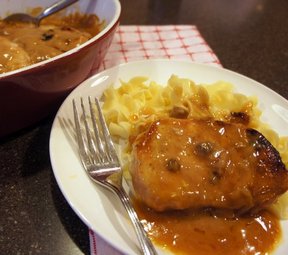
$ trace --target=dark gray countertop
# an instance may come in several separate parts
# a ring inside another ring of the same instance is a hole
[[[288,99],[288,25],[287,13],[288,9],[288,0],[273,1],[263,0],[232,0],[140,0],[134,1],[122,0],[122,9],[121,24],[195,24],[207,42],[216,54],[224,67],[252,78],[266,85]],[[89,247],[88,232],[86,226],[82,223],[69,206],[61,193],[53,176],[49,158],[49,136],[54,114],[34,126],[2,139],[0,143],[0,254],[51,254],[55,255],[78,254],[89,254]]]

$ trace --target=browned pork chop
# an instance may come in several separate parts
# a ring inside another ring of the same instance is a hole
[[[190,208],[194,209],[207,208],[227,209],[235,211],[247,212],[252,209],[259,209],[273,201],[288,189],[288,172],[277,151],[262,134],[255,130],[246,128],[243,124],[232,124],[219,121],[182,119],[167,118],[154,122],[146,132],[139,135],[133,145],[132,181],[136,195],[148,206],[158,211],[173,209],[185,209]]]

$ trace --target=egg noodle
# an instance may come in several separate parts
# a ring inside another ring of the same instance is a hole
[[[232,112],[241,112],[250,117],[247,127],[256,129],[264,135],[279,152],[286,167],[288,166],[288,137],[281,137],[266,124],[260,120],[261,112],[257,106],[258,102],[257,97],[253,96],[247,96],[233,92],[233,86],[231,83],[220,81],[213,84],[195,84],[192,80],[172,75],[166,84],[159,84],[153,81],[149,81],[148,77],[134,77],[127,82],[121,81],[121,86],[116,88],[112,86],[105,90],[103,96],[103,112],[112,136],[117,144],[121,144],[121,158],[124,168],[124,177],[129,179],[129,164],[131,159],[130,154],[131,150],[129,140],[144,130],[146,125],[152,122],[163,117],[168,117],[174,106],[184,108],[188,113],[188,118],[198,119],[207,118],[211,118],[228,122]],[[273,204],[272,209],[281,219],[288,219],[288,191]]]

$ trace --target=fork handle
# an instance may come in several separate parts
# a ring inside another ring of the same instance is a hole
[[[138,217],[136,212],[132,206],[130,202],[130,200],[127,194],[123,188],[121,187],[118,188],[113,186],[113,191],[117,194],[125,208],[131,220],[135,230],[139,242],[143,253],[143,255],[157,255],[157,253],[151,241],[148,237],[146,231],[145,231],[143,226]]]

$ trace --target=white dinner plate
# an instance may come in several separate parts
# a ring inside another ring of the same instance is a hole
[[[151,80],[164,84],[166,83],[171,75],[175,74],[181,77],[193,79],[196,83],[213,83],[220,80],[227,81],[233,83],[235,87],[235,91],[248,95],[256,95],[259,100],[259,107],[263,111],[262,120],[270,124],[273,129],[280,135],[288,135],[288,101],[278,94],[261,84],[244,76],[222,68],[189,62],[168,60],[145,60],[120,65],[95,75],[82,83],[68,96],[60,108],[53,123],[50,139],[50,155],[53,171],[59,186],[65,197],[70,205],[77,214],[85,223],[89,227],[116,248],[127,254],[140,254],[137,245],[137,240],[133,230],[126,216],[126,213],[115,195],[92,182],[88,177],[81,165],[77,152],[77,147],[73,135],[73,130],[71,127],[73,122],[72,99],[84,96],[101,96],[104,89],[113,84],[116,86],[120,84],[119,79],[126,81],[135,76],[147,76]],[[282,221],[283,239],[280,245],[275,251],[275,255],[287,255],[288,247],[288,221]],[[165,253],[159,250],[159,254]]]

